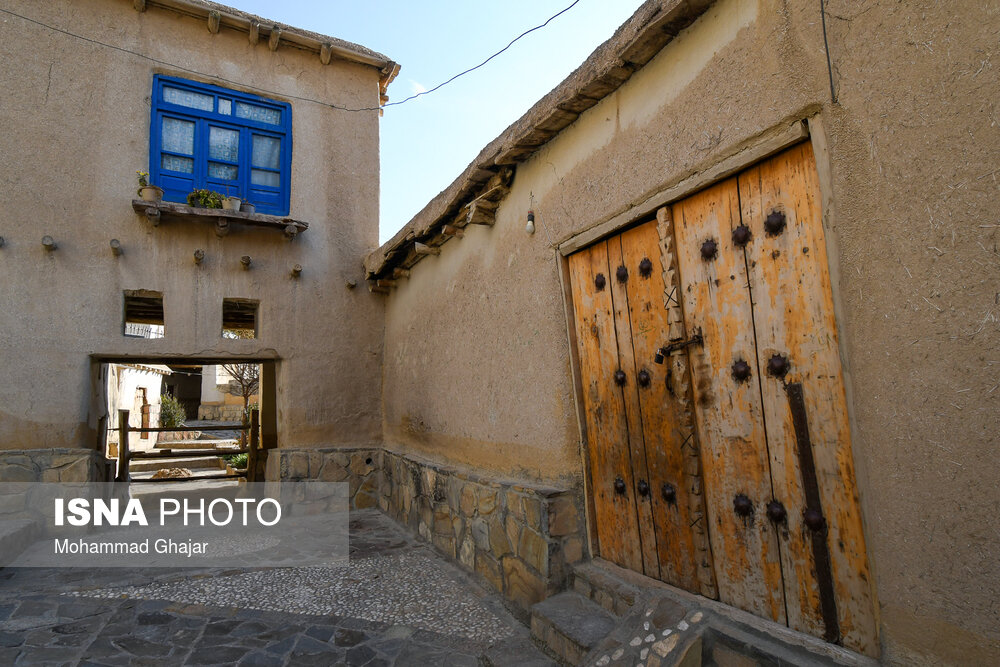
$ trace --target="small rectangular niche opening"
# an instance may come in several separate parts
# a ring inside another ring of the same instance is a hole
[[[145,338],[163,338],[165,330],[164,323],[163,296],[161,292],[146,290],[124,290],[123,320],[123,333],[126,337]]]
[[[229,338],[256,339],[258,330],[257,317],[259,301],[250,299],[228,298],[223,300],[222,324],[222,337]]]

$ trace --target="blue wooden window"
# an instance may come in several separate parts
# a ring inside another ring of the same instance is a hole
[[[151,182],[162,187],[166,201],[186,203],[187,195],[194,189],[206,188],[251,201],[259,213],[285,215],[289,214],[292,137],[290,105],[249,94],[178,78],[156,75],[154,79],[151,116],[150,167]]]

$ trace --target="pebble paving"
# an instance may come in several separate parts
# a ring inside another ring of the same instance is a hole
[[[531,645],[527,629],[507,612],[499,598],[424,545],[416,542],[376,510],[351,514],[351,562],[343,567],[242,570],[93,570],[24,568],[0,570],[0,665],[386,665],[552,665]]]

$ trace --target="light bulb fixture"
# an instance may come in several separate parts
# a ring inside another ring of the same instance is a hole
[[[527,221],[525,229],[529,235],[534,233],[535,229],[535,223],[534,225],[535,217],[533,211],[529,210],[527,217]]]

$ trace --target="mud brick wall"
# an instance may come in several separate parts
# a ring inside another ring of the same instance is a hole
[[[439,464],[384,451],[379,506],[382,510],[468,570],[477,572],[525,614],[533,604],[565,588],[570,564],[583,560],[585,548],[583,511],[580,496],[576,491],[523,485],[488,479]]]

